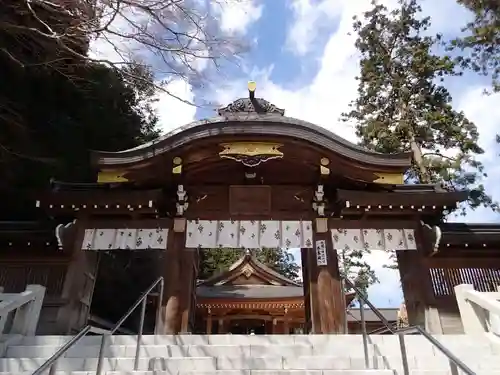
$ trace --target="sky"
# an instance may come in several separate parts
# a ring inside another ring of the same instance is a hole
[[[370,0],[226,0],[210,11],[218,21],[218,32],[223,36],[247,41],[250,46],[249,51],[235,61],[222,64],[219,75],[214,77],[210,84],[204,85],[173,79],[168,86],[169,91],[186,102],[182,102],[166,93],[160,93],[156,104],[162,130],[166,132],[195,120],[215,116],[216,105],[226,105],[238,98],[247,96],[247,81],[254,80],[257,84],[257,95],[284,109],[287,116],[305,120],[324,127],[348,140],[356,142],[353,127],[339,121],[340,114],[348,109],[348,103],[356,97],[357,82],[355,78],[359,71],[357,54],[354,45],[355,35],[350,35],[352,28],[352,17],[370,8]],[[468,118],[476,123],[480,133],[480,144],[486,151],[481,160],[485,165],[488,177],[484,182],[488,191],[495,199],[500,200],[500,192],[493,187],[500,182],[500,164],[496,163],[499,150],[494,141],[500,118],[499,94],[486,96],[482,92],[489,86],[486,78],[467,73],[462,77],[448,80],[446,84],[452,95],[455,109],[464,111]],[[379,307],[398,307],[403,300],[398,272],[382,268],[388,261],[386,253],[376,251],[368,256],[367,260],[375,270],[380,282],[369,289],[369,299]],[[453,0],[422,0],[424,15],[431,17],[433,22],[432,31],[439,32],[450,38],[460,33],[460,27],[466,23],[471,15]],[[499,218],[487,209],[479,209],[458,220],[469,222],[498,222]],[[106,54],[108,50],[97,41],[93,47]],[[300,263],[300,253],[292,251],[296,260]],[[391,6],[395,0],[380,1]],[[200,70],[209,69],[202,61]]]

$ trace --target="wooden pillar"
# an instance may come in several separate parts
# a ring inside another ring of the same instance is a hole
[[[273,321],[271,320],[266,320],[264,324],[265,324],[265,334],[272,334],[273,332]]]
[[[284,321],[284,334],[290,334],[290,329],[289,320],[287,316],[285,314]]]
[[[71,236],[66,236],[65,240],[69,242],[63,244],[63,251],[71,254],[71,259],[69,263],[64,281],[61,299],[69,301],[57,312],[58,331],[62,334],[71,334],[78,331],[86,325],[90,311],[90,307],[94,290],[97,273],[99,254],[95,251],[88,251],[82,250],[82,245],[87,225],[87,221],[79,219],[75,224],[74,231]]]
[[[225,324],[224,318],[220,317],[219,316],[218,323],[218,334],[225,334]]]
[[[302,253],[304,254],[302,266],[307,266],[307,279],[302,282],[309,284],[308,285],[308,297],[307,301],[308,307],[308,333],[317,334],[321,333],[321,327],[320,323],[321,321],[318,307],[319,303],[318,298],[318,287],[317,283],[318,269],[314,249],[302,249]]]
[[[421,228],[415,229],[415,235],[417,246],[417,250],[408,250],[396,251],[396,255],[408,318],[409,324],[414,325],[426,326],[426,310],[432,304],[433,298],[432,283],[427,265],[424,258],[424,252],[427,245],[421,233]]]
[[[419,325],[423,327],[425,323],[425,312],[424,301],[421,300],[422,296],[421,286],[418,279],[420,273],[419,264],[419,255],[417,251],[397,251],[396,254],[403,292],[408,318],[409,325]]]
[[[316,248],[309,252],[308,263],[310,279],[311,309],[312,313],[313,333],[319,333],[328,334],[335,333],[340,334],[344,333],[346,315],[344,294],[342,288],[342,282],[339,269],[337,252],[333,247],[330,231],[328,230],[327,219],[316,219],[314,237],[314,246],[324,245],[326,254],[326,264],[318,265],[318,260],[316,254]]]
[[[210,335],[211,333],[212,335],[212,316],[210,310],[208,313],[206,324],[206,334]]]
[[[193,306],[192,301],[195,291],[195,284],[197,269],[197,253],[196,249],[183,249],[180,254],[181,260],[181,270],[180,281],[181,285],[180,306],[181,321],[180,332],[185,333],[189,332],[189,321],[191,310]]]
[[[311,288],[310,267],[311,267],[309,259],[310,253],[312,253],[313,249],[302,248],[301,251],[302,278],[303,282],[304,308],[304,316],[305,320],[304,327],[304,333],[313,332],[312,327],[311,302]]]
[[[162,334],[176,334],[180,332],[181,326],[181,297],[183,286],[181,276],[185,270],[182,269],[182,253],[185,248],[185,227],[174,225],[174,230],[169,231],[167,249],[164,253],[163,258],[163,274],[165,282],[162,311]]]

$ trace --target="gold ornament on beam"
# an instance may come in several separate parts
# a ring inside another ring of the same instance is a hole
[[[179,157],[174,157],[173,160],[173,164],[172,173],[175,174],[182,174],[182,159]]]
[[[400,184],[404,184],[404,178],[403,173],[386,173],[374,172],[374,174],[377,178],[373,181],[374,183],[383,184],[394,184],[396,185]]]
[[[330,164],[330,160],[328,158],[324,157],[320,159],[320,172],[321,176],[328,176],[330,173],[330,168],[327,166]]]
[[[237,142],[233,143],[226,143],[219,145],[225,149],[219,153],[219,157],[237,161],[248,167],[254,167],[259,165],[262,163],[272,159],[281,159],[285,155],[278,149],[283,145],[278,143],[262,142]]]
[[[128,179],[123,176],[127,173],[124,171],[100,171],[99,173],[98,171],[97,182],[100,183],[117,183],[130,181]]]

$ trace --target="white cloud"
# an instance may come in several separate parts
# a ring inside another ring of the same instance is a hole
[[[250,26],[260,19],[264,7],[255,0],[240,0],[238,1],[233,0],[226,2],[219,2],[215,1],[211,4],[216,16],[220,21],[220,24],[222,31],[228,34],[237,34],[241,35],[246,34]]]
[[[399,307],[403,301],[403,296],[400,281],[399,271],[383,267],[393,262],[389,258],[389,254],[383,251],[377,250],[379,251],[372,251],[371,254],[366,255],[364,259],[372,268],[375,272],[380,282],[369,287],[368,292],[368,296],[371,302],[376,306],[381,308],[388,307]]]
[[[335,1],[325,0],[313,3],[311,0],[293,0],[288,3],[294,15],[295,19],[288,33],[286,44],[295,54],[302,56],[308,52],[314,47],[313,43],[322,27],[332,23],[333,20],[340,15],[344,4],[340,1]]]
[[[186,81],[180,80],[173,80],[167,87],[168,92],[172,94],[171,96],[166,92],[159,93],[158,98],[158,102],[155,103],[155,107],[158,113],[159,119],[159,128],[165,133],[185,124],[192,122],[195,118],[196,111],[196,107],[190,103],[194,103],[194,94],[191,86]]]
[[[500,100],[500,93],[486,96],[482,93],[488,88],[484,86],[472,86],[465,90],[458,103],[458,109],[462,110],[470,120],[474,122],[479,130],[479,144],[486,151],[479,159],[485,166],[488,177],[483,181],[487,192],[492,194],[493,200],[500,201],[500,193],[498,187],[500,180],[500,165],[498,162],[500,159],[500,147],[496,142],[496,134],[500,133],[499,122],[500,124],[500,107],[498,104]],[[494,221],[496,222],[500,221],[499,213],[494,213],[488,208],[480,208],[467,214],[466,220],[470,222],[477,222],[481,223]],[[463,218],[458,218],[455,220],[463,220]]]
[[[500,131],[499,123],[500,117],[500,107],[498,104],[500,101],[500,93],[485,96],[484,91],[489,88],[485,86],[470,85],[459,99],[457,108],[465,113],[469,119],[477,125],[480,131],[479,138],[479,144],[486,150],[490,150],[496,146],[495,137]],[[491,152],[484,154],[481,158],[484,163],[496,163],[499,159],[496,154]]]

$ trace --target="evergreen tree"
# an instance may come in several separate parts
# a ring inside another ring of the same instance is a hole
[[[354,122],[361,145],[378,152],[389,154],[408,151],[413,153],[412,165],[406,176],[406,183],[440,183],[450,190],[473,189],[466,206],[462,208],[462,214],[467,206],[473,208],[484,206],[497,210],[497,205],[485,191],[481,181],[486,175],[482,164],[476,158],[484,152],[478,144],[479,135],[475,124],[468,120],[463,113],[453,109],[451,95],[443,84],[444,78],[459,75],[455,61],[449,57],[435,54],[432,49],[441,41],[441,35],[430,35],[427,31],[431,24],[430,17],[420,17],[421,8],[415,0],[398,0],[399,7],[391,11],[374,1],[372,9],[364,14],[362,18],[356,18],[353,26],[358,35],[356,46],[361,56],[358,90],[358,96],[350,105],[350,111],[342,116],[344,120]],[[391,254],[394,261],[395,255]]]
[[[474,19],[466,25],[463,30],[465,34],[463,37],[455,39],[452,43],[453,48],[454,46],[469,52],[469,56],[460,56],[459,61],[462,65],[482,74],[491,76],[493,89],[497,93],[500,89],[500,2],[496,0],[458,0],[456,1],[474,13]]]
[[[215,274],[225,271],[245,253],[240,249],[216,248],[218,249],[204,249],[200,251],[200,269],[198,279],[206,279]],[[264,264],[284,276],[292,280],[296,280],[299,275],[299,268],[292,254],[283,249],[277,248],[256,249],[255,254],[257,259]]]
[[[440,35],[428,35],[427,31],[431,24],[430,17],[420,17],[421,8],[415,0],[399,0],[399,7],[391,11],[373,0],[373,8],[360,19],[355,19],[354,30],[359,34],[355,44],[361,55],[358,97],[350,104],[351,110],[343,115],[344,121],[355,121],[356,133],[364,147],[383,153],[394,153],[408,151],[413,152],[413,164],[406,176],[407,183],[442,183],[449,189],[474,189],[467,203],[469,207],[487,206],[496,209],[496,205],[486,193],[480,182],[486,175],[482,164],[475,158],[484,152],[478,144],[479,135],[475,124],[468,120],[463,113],[453,109],[451,95],[442,83],[445,77],[458,75],[455,62],[449,57],[435,54],[432,49],[442,40]]]
[[[374,271],[368,263],[362,259],[364,255],[369,254],[369,250],[347,250],[343,249],[341,250],[337,250],[339,261],[339,270],[342,277],[347,279],[353,283],[356,287],[366,294],[369,287],[374,284],[379,282]],[[353,290],[349,287],[345,287],[345,292],[350,292]]]
[[[6,219],[14,220],[13,211],[22,206],[34,208],[33,203],[23,204],[23,190],[46,188],[51,178],[69,181],[95,182],[95,173],[90,164],[89,150],[117,151],[133,147],[158,136],[156,128],[157,116],[151,105],[156,99],[151,85],[145,84],[152,77],[146,69],[140,72],[145,79],[140,82],[126,80],[122,71],[95,64],[74,68],[79,78],[65,76],[48,69],[38,68],[19,69],[0,56],[0,67],[4,74],[0,87],[0,100],[5,106],[0,105],[0,191],[5,195],[11,193],[13,199],[5,199],[3,204],[12,206],[1,210]],[[28,215],[24,210],[18,216]]]

